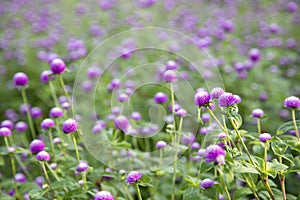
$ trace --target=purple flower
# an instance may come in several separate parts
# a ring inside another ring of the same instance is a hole
[[[16,175],[15,173],[15,178],[16,182],[21,183],[27,182],[25,181],[27,180],[25,175],[22,173],[17,173]]]
[[[175,71],[171,70],[166,70],[168,71],[164,72],[163,76],[163,80],[167,82],[173,82],[177,81],[177,76]]]
[[[225,152],[220,146],[216,145],[211,145],[206,148],[205,156],[206,158],[206,162],[213,162],[217,164],[224,164],[225,162]]]
[[[45,146],[43,141],[41,140],[36,139],[34,140],[30,143],[30,151],[33,153],[37,153],[44,150]]]
[[[156,148],[159,149],[163,148],[167,146],[167,143],[164,141],[158,141],[156,144]]]
[[[88,68],[87,73],[87,77],[90,78],[97,78],[101,76],[102,74],[102,70],[99,68],[95,66],[92,66]]]
[[[59,59],[54,59],[50,64],[50,68],[54,75],[55,74],[60,74],[64,72],[66,67],[66,66],[63,60]]]
[[[5,127],[11,129],[12,130],[14,126],[14,125],[13,121],[9,120],[5,120],[1,122],[1,127]]]
[[[56,170],[57,168],[57,163],[52,163],[51,162],[50,167],[52,170]]]
[[[223,139],[227,137],[227,134],[223,132],[219,134],[218,135],[218,139]]]
[[[45,130],[47,130],[51,128],[51,127],[55,127],[55,123],[53,119],[48,118],[44,119],[41,123],[41,128]]]
[[[15,126],[15,130],[20,133],[23,132],[25,132],[26,131],[28,127],[26,122],[20,121],[21,122],[17,122]]]
[[[46,83],[49,82],[49,81],[54,79],[54,77],[52,71],[48,70],[44,71],[43,71],[40,76],[40,79],[42,83]]]
[[[220,95],[221,95],[225,92],[223,88],[217,87],[216,87],[212,89],[210,93],[212,99],[218,99]]]
[[[262,118],[264,115],[264,111],[260,109],[254,109],[252,112],[252,117],[257,118]]]
[[[123,93],[121,93],[120,95],[119,93],[118,100],[119,102],[123,102],[128,101],[129,98],[127,94]]]
[[[202,121],[206,123],[210,121],[210,114],[208,113],[203,113],[201,116]]]
[[[59,144],[61,141],[61,139],[57,137],[53,139],[52,143],[55,144]]]
[[[254,62],[258,62],[260,60],[261,54],[259,50],[260,49],[254,48],[252,49],[250,49],[249,54],[249,59]]]
[[[127,176],[126,180],[128,184],[132,184],[137,182],[142,176],[142,173],[137,171],[131,171]]]
[[[88,163],[84,162],[80,162],[77,166],[76,170],[80,172],[82,172],[86,171],[89,167]]]
[[[231,93],[226,92],[224,93],[221,95],[220,95],[218,100],[219,102],[219,106],[222,107],[228,107],[233,105],[236,104],[236,100],[235,96]]]
[[[8,137],[11,136],[11,130],[10,129],[6,127],[2,127],[1,129],[0,127],[0,136],[4,137]]]
[[[14,82],[14,85],[17,86],[24,86],[28,84],[28,77],[25,73],[21,72],[17,72],[14,76],[13,78]]]
[[[106,191],[100,191],[99,193],[98,191],[94,197],[94,200],[114,200],[114,198],[110,192]]]
[[[287,97],[284,101],[284,107],[294,109],[296,109],[300,107],[300,100],[299,98],[294,96],[289,96],[291,97]]]
[[[30,109],[30,113],[33,119],[34,118],[38,118],[42,117],[43,113],[41,108],[37,107],[33,107]]]
[[[132,119],[136,121],[138,121],[142,119],[142,117],[140,113],[138,112],[135,112],[131,113],[131,117],[130,115],[131,119]]]
[[[210,179],[206,178],[207,179],[202,180],[200,184],[200,188],[206,189],[204,188],[210,188],[214,186],[215,183],[216,182]]]
[[[50,157],[51,158],[49,153],[45,151],[39,151],[41,152],[37,153],[36,158],[38,161],[50,161]]]
[[[272,136],[268,133],[263,133],[259,135],[259,141],[264,142],[266,142],[272,138]]]
[[[173,60],[169,60],[166,65],[166,70],[176,70],[178,68],[178,64]]]
[[[61,108],[57,107],[55,107],[51,109],[49,113],[49,116],[53,118],[62,117],[63,116],[63,112]]]
[[[161,104],[165,103],[168,99],[166,94],[162,92],[157,92],[159,93],[156,93],[154,97],[154,101],[159,104]]]
[[[200,144],[197,142],[193,142],[191,145],[191,149],[199,149],[200,148]]]
[[[76,131],[78,127],[78,123],[73,119],[68,119],[63,123],[62,128],[63,132],[67,134],[70,133],[72,133]]]
[[[114,121],[114,123],[116,128],[125,132],[127,132],[129,130],[130,126],[130,125],[127,118],[125,116],[121,115],[117,117],[116,118]]]
[[[202,91],[197,92],[194,97],[194,104],[200,107],[205,105],[209,103],[210,101],[210,94],[206,91],[202,90]]]
[[[287,8],[288,11],[293,13],[297,11],[298,9],[298,5],[294,2],[292,1],[288,3],[286,8]]]
[[[181,108],[179,109],[174,113],[178,116],[181,117],[185,117],[187,115],[187,111],[184,109]]]
[[[35,182],[38,186],[42,187],[44,182],[44,178],[41,176],[39,176],[35,178]]]

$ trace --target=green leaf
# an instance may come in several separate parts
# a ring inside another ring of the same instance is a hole
[[[237,163],[236,167],[233,168],[234,172],[237,173],[246,173],[259,174],[259,173],[252,165],[244,163],[245,166],[241,165],[242,164]]]
[[[274,160],[273,158],[272,163],[268,162],[268,168],[271,168],[277,172],[286,170],[288,167],[288,166],[278,162],[275,158]]]
[[[217,192],[215,187],[210,187],[212,188],[207,188],[203,189],[203,194],[207,197],[211,199],[215,199],[216,195]]]
[[[4,166],[4,159],[1,155],[0,160],[0,166]]]
[[[279,127],[276,132],[277,136],[278,135],[282,134],[290,130],[294,130],[295,129],[294,126],[293,121],[288,121],[290,122],[287,122],[283,124],[280,126]],[[299,130],[300,128],[300,120],[296,120],[296,124],[298,128]]]
[[[241,199],[245,197],[250,194],[252,194],[252,190],[251,192],[250,188],[246,187],[242,187],[244,188],[239,188],[235,191],[234,195],[234,199],[238,199],[242,198]]]
[[[188,188],[188,189],[184,191],[183,196],[183,200],[199,199],[200,199],[200,192],[199,188],[193,187],[192,187]]]
[[[143,175],[141,179],[138,180],[137,184],[144,187],[150,186],[149,187],[153,186],[152,185],[152,181],[151,177],[147,175]]]

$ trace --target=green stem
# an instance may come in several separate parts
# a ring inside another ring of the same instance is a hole
[[[266,176],[261,179],[263,179],[263,183],[269,194],[272,200],[276,200],[274,195],[269,184],[268,180],[268,176]]]
[[[87,181],[86,176],[86,172],[84,172],[86,171],[82,172],[83,185],[83,189],[86,190],[87,190],[87,184],[86,186]]]
[[[51,91],[52,97],[54,101],[56,107],[59,107],[58,99],[56,93],[55,89],[50,79],[49,84],[49,86]]]
[[[175,114],[175,104],[174,106],[175,102],[174,97],[174,91],[173,84],[174,83],[170,82],[171,97],[172,109],[173,123],[174,129],[176,129]]]
[[[253,194],[257,200],[259,200],[259,197],[255,190],[255,186],[254,188],[253,184],[254,186],[252,178],[250,178],[251,180],[251,182],[249,181],[247,177],[243,174],[242,173],[242,177],[243,177],[245,182],[246,182]]]
[[[46,169],[45,164],[44,162],[41,162],[43,171],[44,171],[45,177],[52,191],[54,197],[56,197],[56,196],[60,199],[59,195],[57,195],[52,185],[50,180]]]
[[[230,194],[227,187],[226,183],[225,183],[222,170],[219,169],[219,171],[218,169],[219,173],[221,185],[223,185],[223,187],[225,191],[226,197],[227,195],[227,200],[231,200]]]
[[[286,200],[286,196],[285,185],[285,176],[281,175],[279,175],[280,182],[282,191],[283,199],[284,200]]]
[[[65,85],[62,75],[60,73],[59,78],[60,82],[63,89],[65,95],[69,103],[71,104],[71,100],[70,99],[67,91]]]
[[[53,153],[54,161],[55,159],[55,155],[56,155],[54,146],[53,141],[53,137],[51,129],[49,129],[49,136],[51,147]]]
[[[174,155],[173,171],[172,187],[172,200],[175,200],[175,183],[176,179],[177,163],[177,148],[175,147],[176,148],[175,151],[176,151]]]
[[[58,176],[52,169],[47,162],[46,165],[47,167],[51,173],[55,178],[57,181],[61,181],[60,180]]]
[[[162,166],[163,158],[163,148],[160,148],[159,152],[160,150],[160,159],[159,170]]]
[[[294,128],[296,132],[296,135],[300,141],[300,139],[298,129],[296,121],[295,110],[296,109],[292,109],[291,111],[292,115],[292,117]]]
[[[29,106],[26,94],[25,88],[23,88],[22,87],[21,92],[25,106],[26,106],[26,113],[30,128],[32,137],[32,139],[35,139],[36,138],[36,134],[35,129],[34,127],[32,118],[30,113]]]
[[[218,124],[222,130],[226,133],[227,133],[227,131],[220,122],[209,107],[208,106],[206,107],[208,111],[210,114]]]
[[[78,162],[79,163],[80,163],[80,159],[77,145],[76,138],[74,134],[72,134],[72,137],[73,141],[76,154],[76,155]]]
[[[141,200],[142,200],[142,198],[140,190],[138,184],[135,184],[135,185],[137,191],[138,199]]]
[[[257,125],[258,133],[261,134],[261,129],[260,120],[261,119],[257,118]]]

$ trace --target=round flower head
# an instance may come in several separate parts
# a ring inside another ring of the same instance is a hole
[[[43,141],[41,140],[36,139],[34,140],[30,143],[30,151],[33,153],[37,153],[44,150],[45,146]]]
[[[60,117],[64,116],[63,115],[63,112],[61,108],[57,107],[55,107],[51,109],[49,113],[49,116],[53,118]]]
[[[1,129],[0,127],[0,136],[4,137],[8,137],[11,136],[11,130],[10,129],[6,127],[2,127]]]
[[[235,96],[231,93],[226,92],[224,93],[221,95],[220,95],[218,100],[219,102],[219,106],[222,107],[228,107],[233,105],[236,104],[236,100]]]
[[[52,142],[53,144],[57,144],[61,143],[61,139],[57,137],[55,138],[54,138]]]
[[[67,134],[70,133],[72,133],[76,131],[78,127],[78,123],[73,119],[68,119],[63,123],[62,128],[63,132]]]
[[[85,162],[80,162],[77,166],[76,170],[80,172],[82,172],[86,171],[89,167],[89,165]]]
[[[114,123],[116,128],[125,132],[127,132],[129,129],[130,125],[128,120],[125,116],[121,115],[117,117],[116,118],[114,121]]]
[[[216,145],[211,145],[206,148],[205,156],[206,158],[206,162],[213,162],[219,164],[224,164],[225,162],[225,152],[220,146]]]
[[[234,96],[236,103],[236,104],[241,102],[242,100],[240,96],[236,95],[234,95]]]
[[[54,79],[54,76],[51,75],[53,75],[52,71],[48,70],[44,71],[43,71],[40,76],[40,79],[42,83],[46,83],[49,82],[49,81]]]
[[[118,97],[118,101],[121,102],[129,101],[128,100],[129,98],[127,94],[123,93],[121,93]]]
[[[259,135],[259,141],[264,142],[266,142],[272,138],[272,136],[268,133],[263,133]]]
[[[138,121],[142,119],[142,117],[140,113],[138,112],[135,112],[131,113],[131,117],[130,115],[131,119],[132,119],[136,121]]]
[[[187,111],[184,109],[181,108],[177,110],[175,114],[180,117],[185,117],[187,115]]]
[[[50,167],[52,170],[56,170],[57,168],[57,163],[52,163],[51,162]]]
[[[16,182],[21,183],[27,182],[25,181],[27,180],[25,175],[22,173],[17,173],[16,175],[15,173],[15,178]]]
[[[167,143],[164,141],[158,141],[156,144],[156,148],[159,149],[163,148],[167,146]]]
[[[262,118],[264,115],[264,111],[260,109],[254,109],[252,112],[252,117],[257,118]]]
[[[99,193],[98,191],[94,197],[94,200],[114,200],[114,198],[110,192],[106,191],[100,191]]]
[[[20,133],[26,131],[28,127],[26,122],[20,121],[21,122],[17,122],[15,126],[15,130]]]
[[[5,127],[11,129],[12,130],[14,126],[14,125],[13,121],[9,120],[5,120],[1,122],[1,127]]]
[[[208,113],[203,113],[201,116],[202,121],[206,123],[210,121],[210,114]]]
[[[284,107],[294,109],[296,109],[300,107],[300,100],[299,98],[294,96],[289,96],[291,97],[287,97],[284,101]]]
[[[70,108],[70,104],[67,102],[65,102],[61,104],[61,106],[63,109],[68,110]]]
[[[200,144],[197,142],[193,142],[191,145],[191,149],[199,149],[200,148]]]
[[[227,137],[227,134],[223,132],[219,134],[218,135],[218,139],[223,139]]]
[[[205,105],[209,103],[210,99],[210,94],[206,91],[202,90],[198,92],[197,92],[194,97],[194,104],[200,107]]]
[[[165,103],[168,99],[166,94],[162,92],[157,92],[159,93],[156,93],[154,97],[154,101],[159,104],[161,104]]]
[[[28,77],[25,73],[21,72],[19,72],[15,74],[13,78],[14,84],[16,86],[26,86],[28,83]]]
[[[41,128],[45,130],[51,129],[50,128],[55,126],[55,123],[53,119],[48,118],[44,119],[41,123]]]
[[[59,59],[56,59],[52,60],[50,64],[50,68],[54,75],[55,74],[60,74],[64,72],[66,67],[66,66],[63,60]]]
[[[202,180],[200,184],[200,188],[204,188],[202,189],[208,188],[212,188],[210,187],[214,186],[215,182],[213,180],[207,178],[203,180]]]
[[[286,8],[287,8],[288,11],[293,13],[294,11],[295,13],[298,9],[298,5],[294,2],[292,1],[288,3]]]
[[[36,177],[34,182],[39,186],[42,187],[44,182],[44,178],[41,176],[37,176],[39,177]]]
[[[173,60],[169,60],[166,65],[166,69],[169,70],[176,70],[178,68],[178,64]]]
[[[36,155],[36,159],[39,161],[50,161],[50,157],[51,158],[49,153],[45,151],[41,151]]]
[[[128,184],[132,184],[137,182],[142,176],[142,173],[137,171],[131,171],[127,176],[126,180]]]
[[[176,71],[170,70],[166,70],[168,71],[164,72],[163,76],[163,80],[167,82],[173,82],[177,81],[177,76],[175,72]]]
[[[260,60],[261,54],[259,50],[260,49],[254,48],[250,50],[249,53],[249,59],[254,62],[256,62]]]
[[[210,93],[212,99],[218,99],[220,95],[221,95],[225,92],[224,89],[223,89],[219,87],[215,87],[217,88],[213,88]]]
[[[43,113],[41,108],[37,107],[33,107],[30,109],[30,113],[33,119],[34,118],[38,118],[42,117]]]

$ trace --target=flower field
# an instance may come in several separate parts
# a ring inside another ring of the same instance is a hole
[[[206,0],[138,0],[128,1],[120,0],[74,1],[44,0],[38,1],[13,0],[0,2],[0,82],[2,86],[0,92],[0,199],[37,200],[55,199],[60,200],[84,199],[99,200],[186,200],[229,199],[296,200],[300,198],[300,86],[300,14],[299,1],[281,0],[272,1]]]

